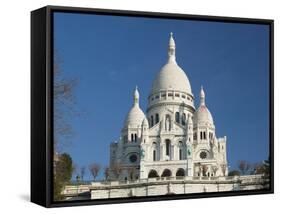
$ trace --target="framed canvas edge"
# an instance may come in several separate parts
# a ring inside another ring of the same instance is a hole
[[[88,205],[111,204],[121,203],[146,202],[169,200],[188,199],[219,197],[268,194],[274,193],[274,20],[270,19],[260,19],[233,17],[183,14],[140,11],[118,10],[105,9],[57,6],[50,5],[31,12],[31,15],[37,11],[44,11],[45,15],[44,19],[46,23],[45,36],[45,41],[37,47],[32,47],[32,40],[31,43],[31,61],[34,61],[34,48],[37,51],[45,47],[45,60],[46,66],[44,71],[45,75],[46,84],[45,88],[40,87],[40,94],[45,97],[46,103],[46,110],[44,115],[40,115],[46,118],[45,126],[43,125],[36,127],[36,129],[46,129],[46,135],[44,135],[44,143],[42,146],[45,150],[46,161],[44,164],[45,168],[41,169],[46,174],[45,179],[41,173],[39,173],[40,180],[45,180],[44,186],[45,192],[41,193],[45,195],[45,201],[34,200],[32,196],[34,189],[33,185],[31,183],[31,201],[45,207],[62,207]],[[53,37],[53,31],[52,27],[53,21],[53,12],[84,13],[123,16],[135,16],[157,18],[198,20],[205,21],[225,22],[236,23],[262,24],[269,25],[270,59],[270,68],[269,88],[270,98],[269,102],[270,108],[270,119],[269,123],[270,137],[269,148],[270,154],[270,188],[267,190],[255,190],[206,193],[197,193],[180,195],[166,196],[151,196],[131,198],[124,198],[72,201],[54,202],[52,199],[52,180],[53,172],[52,168],[53,152],[53,143],[52,138],[53,132],[52,121],[53,107],[52,109],[53,97],[52,93],[53,77],[52,71]],[[31,105],[37,102],[38,98],[39,97],[32,94],[36,85],[31,80]],[[35,115],[31,107],[31,135],[34,135],[35,130],[33,125],[33,119]],[[31,65],[31,79],[34,79],[34,69]],[[35,142],[31,138],[31,153]],[[31,169],[31,177],[38,173]],[[36,159],[32,153],[31,155],[31,162]],[[34,30],[31,25],[31,32]]]
[[[46,114],[47,110],[46,103],[47,98],[46,93],[46,87],[47,83],[46,78],[46,65],[47,61],[46,56],[46,39],[47,35],[46,18],[46,8],[42,8],[31,12],[31,83],[31,143],[30,154],[31,166],[30,195],[30,201],[43,206],[47,206],[47,185],[48,185],[46,173],[47,173],[47,167],[48,163],[46,159],[48,152],[46,149],[47,142],[46,141]]]

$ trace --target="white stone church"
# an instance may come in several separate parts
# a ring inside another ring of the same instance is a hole
[[[226,137],[218,138],[215,131],[215,126],[212,115],[208,109],[205,100],[205,93],[202,86],[200,93],[200,103],[197,109],[194,105],[194,97],[189,80],[186,73],[176,62],[176,45],[171,32],[168,48],[168,58],[167,63],[163,66],[153,82],[151,90],[148,99],[148,104],[145,115],[139,105],[139,101],[140,97],[138,89],[135,89],[133,99],[133,105],[126,117],[119,141],[111,144],[110,149],[110,180],[134,180],[152,178],[175,177],[179,178],[188,176],[197,177],[209,177],[226,176],[228,173],[228,167],[226,149]]]
[[[228,176],[228,170],[226,148],[226,137],[220,138],[216,136],[214,121],[212,116],[206,105],[204,91],[201,86],[199,107],[195,110],[194,98],[187,75],[177,64],[175,53],[176,47],[175,42],[171,33],[168,49],[168,61],[162,68],[154,80],[148,99],[146,114],[142,111],[139,105],[140,95],[136,87],[133,98],[133,105],[126,117],[119,142],[112,143],[110,147],[110,164],[109,177],[102,181],[95,181],[90,184],[66,185],[62,193],[68,200],[102,199],[111,198],[181,194],[251,190],[269,188],[269,179],[262,175]]]

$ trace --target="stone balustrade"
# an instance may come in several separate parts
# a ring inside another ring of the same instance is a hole
[[[142,179],[130,181],[99,181],[93,182],[87,185],[67,185],[63,191],[63,195],[65,195],[67,199],[74,199],[83,195],[92,199],[125,197],[138,196],[163,195],[171,193],[176,194],[182,194],[206,192],[213,192],[246,190],[261,189],[269,187],[269,179],[264,177],[263,175],[246,175],[244,176],[209,177],[192,177],[188,176],[184,177],[174,177],[154,178]]]

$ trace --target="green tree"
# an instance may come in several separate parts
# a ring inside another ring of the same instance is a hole
[[[54,200],[56,201],[65,199],[64,198],[61,194],[61,193],[65,184],[71,180],[72,174],[74,170],[72,159],[70,155],[66,153],[62,153],[64,154],[58,155],[56,162],[55,160],[55,165],[54,170],[55,168],[54,175]]]
[[[240,176],[241,174],[239,170],[233,170],[229,172],[228,175],[229,176]]]

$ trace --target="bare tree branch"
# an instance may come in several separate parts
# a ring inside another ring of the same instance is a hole
[[[92,175],[94,180],[96,180],[96,176],[97,177],[99,173],[101,168],[100,164],[96,163],[91,164],[89,165],[89,169]]]
[[[75,102],[74,89],[77,84],[77,80],[71,79],[65,79],[63,76],[62,61],[55,50],[54,57],[54,84],[53,88],[54,102],[54,147],[56,152],[59,152],[66,145],[67,139],[73,136],[73,130],[71,125],[68,120],[72,115],[78,116],[78,113],[74,109]]]

